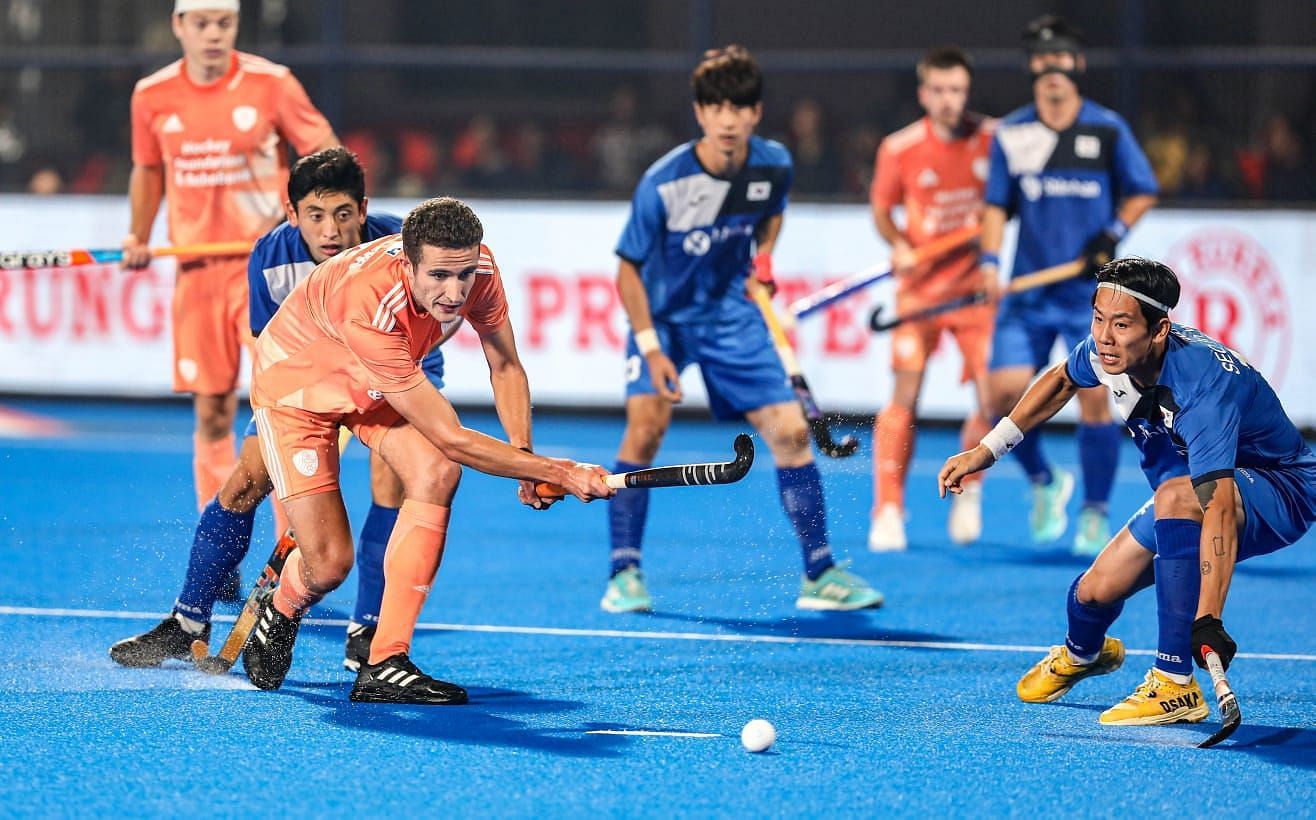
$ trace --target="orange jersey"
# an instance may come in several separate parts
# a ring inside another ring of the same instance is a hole
[[[256,341],[251,397],[253,407],[289,407],[322,414],[363,413],[382,405],[385,393],[405,391],[427,380],[418,363],[444,335],[444,325],[414,305],[409,283],[411,267],[405,256],[401,236],[395,233],[336,255],[313,270],[288,296]],[[507,321],[508,307],[500,275],[489,248],[482,245],[474,281],[459,314],[482,335],[498,329]]]
[[[215,83],[199,86],[188,77],[181,59],[137,82],[131,101],[133,163],[142,166],[163,166],[170,240],[174,245],[237,240],[254,241],[280,217],[288,179],[286,139],[300,155],[310,153],[331,138],[332,129],[288,68],[242,52],[235,52],[229,73]]]
[[[950,142],[944,142],[935,135],[930,119],[925,117],[886,137],[879,147],[870,197],[873,206],[884,210],[903,204],[906,214],[905,234],[915,249],[938,237],[976,221],[982,205],[990,161],[990,147],[996,120],[970,113],[965,115],[967,134]],[[901,280],[901,289],[941,299],[973,289],[977,254],[961,251],[948,254],[930,268],[920,271],[915,278]]]

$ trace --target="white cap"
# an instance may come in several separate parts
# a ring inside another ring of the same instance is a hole
[[[240,0],[175,0],[174,15],[192,11],[209,10],[226,11],[238,13],[240,9]]]

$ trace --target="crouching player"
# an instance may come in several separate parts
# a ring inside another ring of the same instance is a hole
[[[285,205],[288,220],[262,237],[254,246],[248,265],[251,334],[258,337],[291,289],[317,265],[345,249],[400,231],[401,218],[390,214],[367,214],[364,172],[354,154],[337,146],[304,157],[291,168]],[[273,489],[260,453],[254,420],[248,426],[237,462],[218,493],[203,510],[196,527],[184,582],[170,615],[148,632],[115,643],[109,653],[118,664],[131,667],[156,667],[167,659],[190,660],[190,643],[197,638],[208,641],[213,606],[227,579],[234,573],[249,549],[256,509]],[[355,672],[369,650],[383,590],[383,553],[401,502],[401,485],[395,474],[373,454],[371,460],[372,504],[361,531],[358,549],[358,593],[355,612],[348,628],[344,666]],[[437,387],[442,387],[443,355],[437,347],[423,361],[422,368]],[[277,535],[288,528],[280,506],[275,504]]]
[[[1155,584],[1159,625],[1157,658],[1144,681],[1129,697],[1100,715],[1106,724],[1156,724],[1202,721],[1210,711],[1192,674],[1191,657],[1203,666],[1202,644],[1211,645],[1227,668],[1237,649],[1220,621],[1234,562],[1279,550],[1301,538],[1316,521],[1316,459],[1264,378],[1236,352],[1195,329],[1171,323],[1167,315],[1181,295],[1177,276],[1162,263],[1127,257],[1104,266],[1098,272],[1090,336],[1034,383],[1007,417],[973,449],[949,458],[939,474],[939,492],[961,492],[963,477],[988,468],[1028,432],[1051,417],[1083,387],[1107,386],[1139,447],[1143,471],[1155,491],[1153,499],[1122,528],[1070,588],[1067,598],[1068,630],[1065,645],[1054,648],[1018,682],[1018,697],[1030,703],[1055,701],[1083,678],[1115,671],[1125,659],[1122,642],[1106,634],[1129,595]]]
[[[600,467],[530,453],[530,402],[525,375],[515,383],[495,384],[495,405],[513,444],[507,444],[464,427],[443,395],[428,380],[416,364],[460,317],[480,334],[493,373],[499,368],[500,348],[488,340],[511,332],[501,280],[475,213],[461,201],[444,197],[423,202],[405,218],[400,235],[385,237],[344,253],[315,269],[287,298],[257,341],[251,394],[262,454],[278,496],[284,503],[300,547],[289,555],[277,587],[263,596],[243,660],[250,680],[263,690],[279,688],[290,666],[302,613],[342,583],[353,565],[352,539],[339,485],[338,429],[346,427],[401,477],[404,499],[384,557],[385,588],[375,637],[351,693],[352,700],[401,703],[464,704],[465,690],[423,674],[409,659],[411,636],[443,555],[451,503],[464,465],[492,474],[522,479],[518,492],[523,504],[542,508],[532,482],[554,482],[583,500],[613,496]]]

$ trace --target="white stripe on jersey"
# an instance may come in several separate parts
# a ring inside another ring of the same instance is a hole
[[[382,299],[372,322],[373,326],[386,332],[391,331],[396,323],[395,313],[405,306],[406,298],[403,282],[398,282],[393,288],[388,291]]]

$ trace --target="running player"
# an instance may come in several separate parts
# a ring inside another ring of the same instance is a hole
[[[1055,701],[1083,678],[1115,671],[1125,658],[1122,642],[1105,634],[1129,596],[1154,582],[1160,630],[1156,659],[1142,684],[1126,699],[1100,715],[1106,724],[1155,724],[1203,720],[1210,711],[1192,674],[1190,655],[1202,664],[1201,645],[1211,645],[1227,668],[1237,649],[1220,620],[1235,562],[1275,551],[1300,539],[1316,522],[1316,457],[1288,417],[1270,385],[1239,354],[1195,329],[1171,323],[1166,314],[1177,304],[1181,290],[1176,276],[1165,264],[1127,257],[1100,268],[1091,309],[1091,334],[1030,387],[1013,410],[977,447],[949,459],[939,475],[940,491],[960,492],[964,476],[986,468],[1084,388],[1108,387],[1141,453],[1143,470],[1155,495],[1104,548],[1088,570],[1074,580],[1067,596],[1068,630],[1065,645],[1055,647],[1018,682],[1018,697],[1029,702]]]
[[[401,218],[388,214],[367,213],[364,173],[354,154],[338,146],[306,156],[293,165],[288,185],[287,221],[256,242],[248,264],[251,330],[257,337],[285,297],[314,266],[347,248],[400,231]],[[273,488],[261,457],[254,420],[248,426],[236,465],[217,495],[203,511],[196,528],[184,583],[171,614],[149,632],[116,643],[109,652],[116,662],[131,667],[153,667],[170,658],[190,660],[190,643],[197,638],[208,640],[212,609],[223,580],[234,572],[249,548],[256,509]],[[383,591],[382,557],[401,502],[400,480],[374,453],[371,458],[372,504],[358,539],[358,592],[355,612],[348,628],[344,665],[354,672],[368,653]],[[437,346],[421,363],[434,386],[442,387],[443,355]],[[275,531],[286,531],[286,519]]]
[[[1046,365],[1057,336],[1070,346],[1085,337],[1093,285],[1090,273],[1115,255],[1117,243],[1156,201],[1157,183],[1148,162],[1122,117],[1080,95],[1077,83],[1085,68],[1080,32],[1050,14],[1032,22],[1023,34],[1035,101],[1003,118],[995,134],[982,228],[981,259],[988,276],[996,273],[1005,223],[1012,214],[1020,218],[1012,276],[1023,275],[1080,258],[1088,261],[1089,272],[1072,280],[1007,297],[1000,305],[993,338],[988,389],[995,417],[1003,416],[1018,400],[1036,373]],[[1076,553],[1093,554],[1109,540],[1108,504],[1124,435],[1113,421],[1104,391],[1080,391],[1078,447],[1084,482],[1084,501],[1073,546]],[[1034,489],[1034,504],[1030,522],[1033,540],[1040,543],[1057,540],[1067,528],[1066,505],[1073,489],[1074,476],[1050,466],[1034,433],[1014,450]]]
[[[789,387],[762,316],[743,291],[752,265],[760,288],[771,284],[771,253],[780,230],[792,174],[791,157],[782,145],[752,135],[762,115],[762,74],[749,52],[737,45],[708,51],[692,76],[694,112],[704,137],[673,149],[647,171],[635,191],[629,220],[618,246],[618,289],[632,329],[627,348],[626,427],[616,463],[619,473],[650,465],[670,424],[673,404],[682,400],[678,374],[689,364],[699,364],[714,415],[721,419],[745,417],[762,435],[774,457],[782,504],[799,537],[806,571],[796,605],[803,609],[847,610],[879,606],[883,596],[834,561],[828,541],[822,483],[815,465],[805,418]],[[635,489],[619,494],[610,506],[611,576],[600,606],[610,612],[649,611],[652,604],[639,569],[649,490]]]
[[[912,264],[912,251],[942,235],[976,222],[980,215],[994,121],[966,110],[973,68],[965,51],[951,47],[931,50],[917,65],[918,99],[927,116],[886,137],[879,147],[870,197],[877,231],[892,246],[892,264],[896,273],[898,311],[902,314],[995,285],[994,277],[984,284],[979,272],[976,249],[970,244],[924,266]],[[868,546],[874,552],[906,549],[904,490],[916,432],[916,409],[928,357],[935,351],[944,329],[954,337],[963,361],[962,378],[974,385],[976,405],[961,429],[962,446],[969,447],[989,430],[984,418],[987,357],[994,307],[981,304],[925,321],[902,324],[891,334],[894,388],[889,404],[878,413],[873,432],[874,500]],[[959,545],[975,541],[981,533],[981,482],[974,480],[953,500],[948,522],[950,538]],[[891,211],[899,204],[905,209],[905,229],[895,224]]]
[[[303,88],[286,67],[234,50],[239,20],[239,0],[175,0],[172,25],[184,57],[138,82],[131,101],[133,167],[129,184],[132,229],[123,242],[124,265],[136,268],[150,264],[149,236],[162,200],[167,199],[170,242],[175,245],[238,240],[253,242],[283,218],[282,197],[288,179],[287,142],[301,155],[339,144],[331,126],[313,106]],[[198,512],[204,508],[232,471],[236,460],[233,430],[241,346],[247,341],[246,253],[232,256],[180,258],[173,301],[174,391],[192,394],[196,416],[194,474]]]
[[[583,500],[613,496],[600,467],[538,456],[531,452],[530,400],[523,369],[516,367],[501,279],[477,217],[462,201],[445,198],[423,202],[405,218],[401,233],[350,250],[316,268],[284,302],[256,342],[252,397],[263,458],[300,546],[289,555],[277,587],[262,598],[255,627],[242,657],[249,677],[260,689],[278,689],[289,669],[301,617],[307,609],[343,582],[352,566],[352,540],[339,485],[339,429],[346,426],[401,477],[405,496],[384,557],[384,598],[367,664],[362,664],[350,698],[360,701],[449,704],[466,702],[465,690],[423,674],[409,659],[410,639],[442,558],[451,504],[464,464],[488,473],[523,479],[517,491],[523,504],[543,508],[532,481],[556,483]],[[509,434],[510,445],[463,427],[448,401],[426,378],[416,363],[463,317],[480,334],[495,386],[495,406]]]

